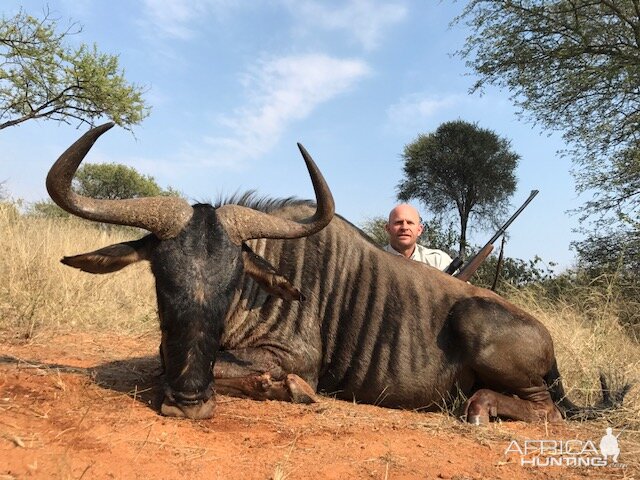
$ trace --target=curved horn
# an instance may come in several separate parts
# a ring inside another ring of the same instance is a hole
[[[64,152],[52,166],[47,176],[46,186],[50,196],[57,205],[72,214],[90,220],[114,224],[139,227],[152,232],[160,239],[174,238],[182,230],[193,214],[192,208],[184,199],[173,197],[155,197],[115,200],[94,199],[81,196],[72,191],[71,184],[76,171],[82,161],[99,136],[115,125],[111,122],[91,129],[87,132]]]
[[[335,204],[330,190],[322,174],[309,154],[299,142],[298,147],[305,161],[313,184],[317,205],[314,215],[299,222],[292,221],[279,217],[238,205],[224,205],[216,210],[218,217],[223,224],[232,240],[238,244],[245,240],[261,238],[282,239],[288,239],[299,238],[311,235],[323,229],[331,220],[335,212]]]

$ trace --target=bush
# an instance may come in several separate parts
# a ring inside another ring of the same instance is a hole
[[[480,267],[470,281],[475,285],[491,289],[495,281],[496,285],[495,291],[502,293],[514,287],[518,288],[522,287],[553,278],[553,272],[552,268],[556,265],[552,262],[546,263],[539,257],[535,256],[533,260],[525,260],[517,258],[505,257],[503,258],[500,266],[498,266],[498,255],[493,255],[488,257]],[[496,273],[499,277],[496,283]]]
[[[81,166],[76,173],[74,180],[74,191],[80,195],[98,199],[108,199],[112,200],[144,197],[165,196],[179,196],[179,192],[170,187],[165,190],[160,187],[152,176],[142,174],[132,167],[116,163],[100,164],[93,164],[89,163]]]
[[[43,200],[41,201],[35,202],[28,207],[27,214],[35,217],[50,218],[69,218],[70,214],[61,208],[50,200]]]

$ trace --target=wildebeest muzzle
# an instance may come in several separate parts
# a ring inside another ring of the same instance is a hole
[[[166,416],[194,419],[206,419],[212,417],[215,409],[215,394],[212,382],[203,392],[182,392],[174,391],[167,385],[165,385],[163,402],[161,406],[161,413]]]

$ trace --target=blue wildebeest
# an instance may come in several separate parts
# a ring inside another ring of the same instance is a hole
[[[304,149],[300,147],[314,186],[318,203],[293,200],[260,200],[248,195],[214,206],[207,204],[190,205],[182,199],[165,197],[105,201],[82,197],[72,192],[71,183],[76,169],[97,138],[113,124],[107,124],[89,131],[60,156],[47,176],[47,188],[55,203],[77,216],[96,221],[141,227],[152,233],[138,240],[109,246],[90,253],[64,258],[63,263],[91,273],[110,273],[138,261],[149,261],[155,277],[165,384],[162,414],[196,419],[212,417],[217,393],[311,403],[319,391],[341,398],[392,407],[434,410],[461,392],[469,396],[464,410],[468,421],[481,424],[496,416],[529,421],[544,419],[559,421],[565,416],[592,415],[619,402],[627,389],[611,394],[603,383],[603,401],[595,407],[579,408],[565,397],[555,358],[552,340],[546,328],[531,316],[492,292],[463,282],[430,267],[382,251],[349,222],[334,214],[334,202],[324,179]]]

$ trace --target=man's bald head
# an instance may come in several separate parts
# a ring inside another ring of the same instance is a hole
[[[400,204],[390,211],[387,225],[384,227],[389,235],[389,243],[395,250],[406,257],[410,257],[414,250],[417,240],[423,231],[423,227],[420,222],[420,217],[418,211],[412,206],[408,204]]]
[[[412,218],[418,225],[420,222],[420,216],[418,210],[409,204],[399,204],[391,210],[389,214],[388,223],[392,223],[396,218]]]

